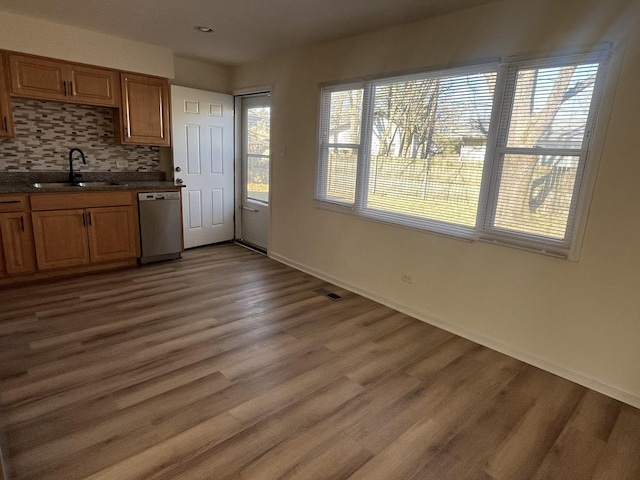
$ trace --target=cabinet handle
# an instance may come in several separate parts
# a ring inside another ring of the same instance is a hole
[[[24,232],[25,232],[25,228],[24,217],[22,216],[20,216],[21,227],[21,231]]]
[[[91,226],[92,224],[91,213],[89,212],[87,213],[88,221],[88,225]]]
[[[74,96],[73,86],[73,82],[71,80],[69,90],[69,95],[70,97]]]
[[[63,81],[63,90],[64,96],[67,96],[67,82],[65,81]]]
[[[10,200],[8,201],[0,201],[0,204],[12,204],[21,203],[21,201],[19,200]]]
[[[8,124],[8,120],[6,116],[4,116],[4,128],[7,133],[9,131]]]
[[[82,219],[83,227],[86,227],[86,222],[85,215],[86,214],[82,213]]]

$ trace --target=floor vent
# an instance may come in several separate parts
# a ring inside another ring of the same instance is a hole
[[[339,295],[324,288],[321,288],[314,290],[314,293],[324,296],[334,301],[336,301],[341,299],[343,298]]]

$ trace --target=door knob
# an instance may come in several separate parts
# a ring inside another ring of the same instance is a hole
[[[181,167],[179,166],[178,165],[175,169],[176,172],[181,172]]]
[[[180,185],[181,183],[182,185],[183,181],[181,178],[176,178],[175,181],[175,183]]]

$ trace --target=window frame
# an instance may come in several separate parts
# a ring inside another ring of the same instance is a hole
[[[613,53],[610,44],[604,44],[592,49],[588,53],[574,52],[524,57],[510,57],[501,61],[438,69],[417,73],[371,78],[350,82],[321,85],[319,107],[318,156],[315,199],[316,206],[355,215],[382,223],[406,227],[463,240],[490,242],[577,261],[586,222],[586,215],[591,198],[599,158],[594,152],[594,137],[603,137],[598,113],[605,99],[605,85],[612,76],[610,66]],[[477,210],[475,226],[471,227],[397,213],[381,211],[367,207],[367,195],[368,175],[371,163],[370,149],[372,130],[372,120],[375,86],[404,80],[480,73],[496,71],[496,81]],[[586,63],[599,63],[581,149],[522,149],[506,146],[516,88],[516,81],[508,89],[510,78],[523,68],[545,68]],[[497,205],[501,172],[504,156],[512,152],[525,150],[529,153],[543,154],[557,151],[579,157],[579,163],[571,203],[565,238],[560,240],[548,237],[503,229],[494,225],[495,211]],[[358,148],[354,203],[343,203],[326,198],[326,190],[328,144],[323,143],[323,128],[328,131],[330,104],[326,96],[332,92],[349,90],[356,88],[364,90],[360,120],[360,142],[349,147]]]
[[[496,101],[492,126],[497,125],[493,132],[492,146],[488,147],[486,160],[491,163],[486,172],[486,198],[481,203],[483,210],[479,211],[477,226],[478,240],[504,244],[551,255],[576,260],[579,253],[579,247],[584,227],[584,218],[591,195],[593,186],[588,180],[589,172],[597,168],[597,160],[593,153],[593,139],[597,134],[598,112],[603,102],[604,86],[608,76],[611,52],[607,45],[589,53],[583,54],[570,54],[523,59],[517,58],[505,61],[501,66],[500,78],[502,95]],[[509,127],[511,123],[516,82],[511,90],[506,88],[511,76],[517,76],[518,69],[535,68],[548,68],[587,63],[599,63],[581,147],[561,149],[555,148],[524,148],[507,146]],[[577,156],[579,160],[566,229],[565,237],[561,239],[511,231],[495,226],[494,222],[500,184],[500,176],[505,155],[525,153],[540,155],[551,154]]]
[[[318,137],[318,162],[316,176],[316,189],[315,200],[331,205],[335,208],[343,209],[354,210],[358,197],[358,180],[363,159],[364,141],[364,130],[363,113],[365,109],[364,104],[366,100],[364,82],[351,82],[322,88],[319,102],[320,119]],[[349,144],[351,143],[332,143],[328,141],[330,126],[330,111],[324,108],[327,103],[330,105],[326,97],[330,97],[332,93],[352,90],[363,89],[361,111],[359,143]],[[353,204],[326,197],[328,173],[327,175],[329,148],[342,148],[357,149],[356,179],[356,186],[354,192],[354,200]]]

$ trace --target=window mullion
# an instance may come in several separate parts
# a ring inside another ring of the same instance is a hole
[[[358,158],[356,185],[354,209],[361,212],[367,205],[367,197],[370,160],[370,148],[372,131],[373,111],[373,95],[372,93],[373,87],[371,82],[367,82],[364,86],[362,108],[361,131]]]
[[[496,153],[500,147],[498,143],[500,140],[500,131],[499,127],[502,120],[502,114],[504,106],[504,102],[510,102],[512,99],[505,98],[505,92],[508,75],[508,66],[501,66],[498,70],[493,100],[492,112],[488,134],[483,173],[481,183],[481,187],[476,220],[476,231],[478,235],[489,226],[488,219],[493,216],[493,210],[492,205],[494,205],[497,190],[496,183],[499,176],[499,163]]]

